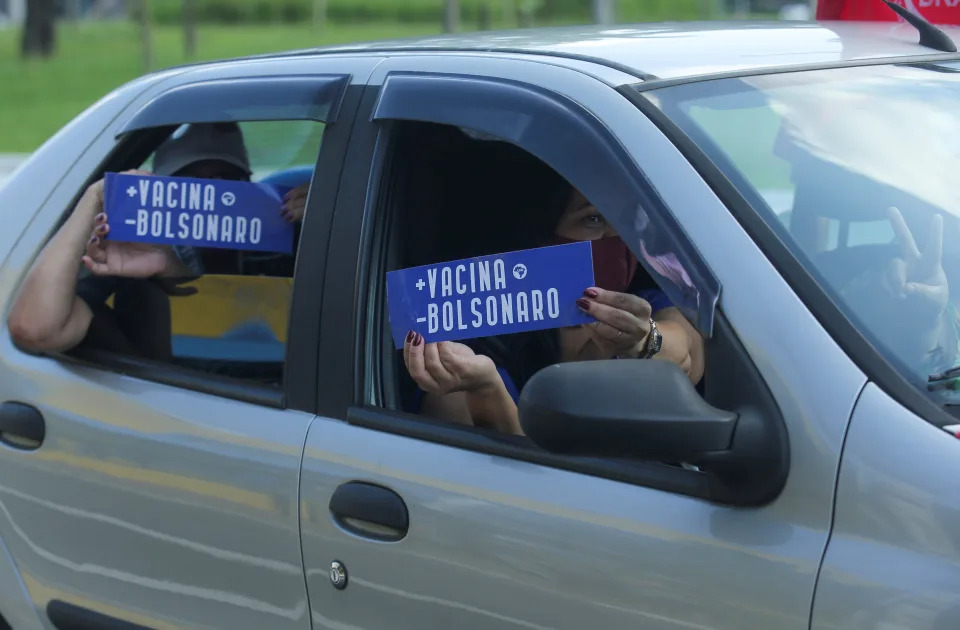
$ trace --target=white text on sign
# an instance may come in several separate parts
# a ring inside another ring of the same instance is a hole
[[[504,261],[498,258],[492,261],[482,261],[431,268],[426,270],[427,282],[420,278],[415,286],[421,291],[428,286],[431,300],[427,305],[427,315],[418,319],[427,323],[429,333],[458,330],[464,331],[472,328],[555,319],[560,317],[559,294],[556,288],[538,289],[527,291],[501,293],[484,297],[469,297],[477,294],[505,291],[508,287]],[[437,302],[438,292],[440,298],[462,296],[467,297]]]
[[[127,223],[135,226],[137,236],[151,236],[155,238],[205,240],[216,243],[243,244],[258,244],[262,236],[262,221],[258,218],[235,217],[216,214],[217,189],[213,184],[141,179],[138,183],[139,188],[130,187],[126,190],[129,197],[139,196],[141,205],[150,207],[137,209],[136,218],[125,219]],[[232,193],[225,193],[222,202],[228,201],[227,196],[233,197]]]

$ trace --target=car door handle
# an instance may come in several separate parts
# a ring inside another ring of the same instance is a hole
[[[24,450],[35,450],[41,446],[45,436],[45,423],[42,415],[35,407],[17,402],[6,401],[0,405],[0,441],[12,447]]]
[[[398,494],[386,488],[369,483],[353,481],[339,486],[330,499],[329,508],[336,523],[344,529],[356,535],[380,541],[398,541],[405,537],[409,527],[409,518],[406,504]]]

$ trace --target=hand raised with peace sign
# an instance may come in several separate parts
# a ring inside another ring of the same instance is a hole
[[[901,250],[901,255],[891,261],[886,276],[887,285],[894,295],[912,302],[918,313],[933,318],[939,317],[947,305],[949,298],[949,288],[946,276],[942,267],[943,219],[941,215],[934,215],[931,220],[929,235],[923,251],[919,249],[913,236],[897,208],[889,208],[888,213]]]

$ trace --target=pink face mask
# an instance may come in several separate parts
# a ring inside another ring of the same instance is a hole
[[[592,253],[595,281],[595,285],[602,289],[621,293],[626,292],[632,280],[639,262],[619,236],[609,236],[591,241]],[[554,244],[564,244],[578,241],[561,237],[554,237]]]

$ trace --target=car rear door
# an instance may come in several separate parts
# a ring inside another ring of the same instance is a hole
[[[106,171],[128,168],[138,153],[133,139],[188,122],[307,120],[324,127],[322,148],[307,158],[315,165],[300,250],[289,319],[282,323],[289,333],[282,388],[275,388],[109,354],[86,354],[82,359],[24,354],[12,344],[9,334],[0,336],[0,416],[8,430],[0,442],[0,531],[34,605],[54,628],[151,627],[310,628],[299,537],[298,492],[301,453],[316,401],[315,376],[319,310],[327,237],[360,90],[378,60],[331,57],[319,59],[269,59],[196,68],[158,80],[122,112],[64,174],[54,154],[45,156],[48,177],[32,183],[51,190],[2,268],[1,298],[7,310],[19,284],[45,240],[88,183]]]
[[[480,628],[808,628],[817,569],[829,534],[835,481],[845,426],[864,378],[820,326],[676,147],[620,93],[598,78],[608,70],[580,63],[581,72],[528,59],[412,55],[383,62],[370,79],[336,215],[322,319],[319,415],[308,433],[301,484],[303,550],[313,619],[317,628],[387,629],[435,627]],[[636,251],[640,243],[638,204],[668,233],[684,268],[700,282],[691,313],[708,335],[707,400],[730,410],[761,409],[764,421],[783,425],[790,447],[779,462],[787,476],[776,496],[737,506],[737,496],[708,496],[701,473],[656,464],[566,459],[489,435],[472,434],[404,413],[387,403],[378,361],[391,362],[383,295],[384,243],[376,237],[384,218],[391,122],[406,120],[455,125],[505,138],[550,164],[592,200]]]

